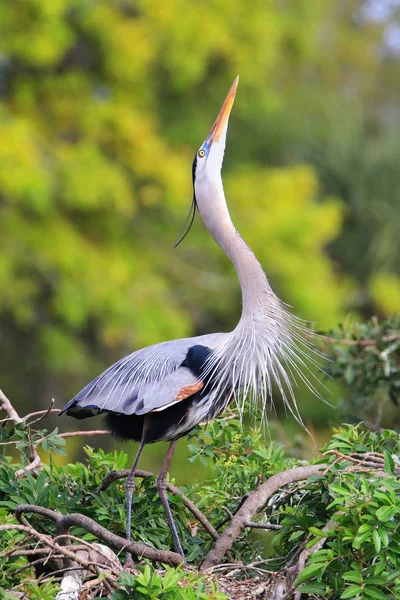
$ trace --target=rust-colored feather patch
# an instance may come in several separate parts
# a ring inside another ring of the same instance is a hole
[[[180,401],[185,399],[196,393],[201,390],[204,386],[203,382],[199,380],[195,384],[184,386],[179,392],[175,399],[175,401]]]

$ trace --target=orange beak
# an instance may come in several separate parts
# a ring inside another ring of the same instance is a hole
[[[210,145],[215,141],[219,141],[222,134],[224,130],[230,115],[239,81],[239,76],[237,76],[232,85],[226,97],[221,109],[213,126],[207,140]]]

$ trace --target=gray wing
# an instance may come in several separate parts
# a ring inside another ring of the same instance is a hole
[[[69,402],[61,409],[60,414],[67,411],[69,415],[79,418],[84,418],[105,411],[109,411],[129,415],[136,414],[140,415],[155,410],[162,410],[182,398],[178,398],[183,388],[192,388],[195,392],[199,382],[197,378],[188,368],[182,366],[190,347],[196,344],[202,344],[212,348],[216,345],[224,334],[210,334],[202,336],[173,340],[147,347],[125,357],[110,367],[85,387]]]

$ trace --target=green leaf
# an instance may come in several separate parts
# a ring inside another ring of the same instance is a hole
[[[352,493],[350,491],[345,488],[341,486],[335,485],[330,485],[329,488],[330,492],[332,491],[336,493],[337,494],[344,496],[348,496]]]
[[[371,586],[367,585],[367,580],[364,588],[364,592],[365,596],[367,596],[371,598],[381,600],[385,600],[388,596],[378,588],[374,586]]]
[[[381,546],[381,539],[377,529],[374,529],[372,533],[373,540],[375,549],[377,554],[380,552]]]
[[[372,530],[372,526],[370,524],[366,523],[365,523],[361,525],[358,530],[357,535],[361,535],[368,532]]]
[[[356,583],[362,583],[362,576],[360,572],[358,571],[353,570],[347,572],[342,575],[342,578],[346,581],[348,581]]]
[[[331,591],[325,584],[321,583],[311,583],[309,584],[304,584],[299,587],[297,591],[304,593],[324,595],[326,597],[326,593]]]
[[[393,518],[396,513],[396,508],[392,506],[383,506],[376,511],[376,516],[380,521],[384,522],[389,520]]]
[[[318,537],[326,538],[327,536],[326,532],[325,532],[322,530],[315,527],[310,527],[309,530],[310,533]]]
[[[397,578],[400,578],[400,569],[396,569],[396,570],[391,572],[388,576],[387,581],[390,582],[391,582]]]
[[[384,469],[388,474],[393,476],[394,475],[395,467],[393,459],[389,452],[388,453],[385,449],[384,452]]]
[[[303,569],[296,581],[294,585],[297,586],[309,579],[319,572],[326,568],[326,563],[316,563],[307,566]]]
[[[363,590],[362,586],[356,585],[351,585],[344,591],[340,597],[340,598],[344,599],[348,599],[353,598],[362,594]]]
[[[384,577],[376,576],[372,576],[365,579],[365,584],[368,585],[384,585],[388,582],[387,581]]]
[[[367,531],[367,532],[361,535],[357,535],[355,539],[353,540],[352,544],[353,548],[358,549],[361,547],[364,542],[370,538],[371,532],[372,531]]]

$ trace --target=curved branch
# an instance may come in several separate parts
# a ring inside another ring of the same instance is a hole
[[[22,477],[27,473],[25,472],[30,472],[36,469],[37,468],[42,469],[43,467],[42,462],[39,455],[38,455],[36,451],[34,451],[34,457],[32,461],[26,466],[24,468],[20,469],[15,472],[15,477],[18,478]]]
[[[52,510],[39,506],[27,504],[22,504],[16,508],[15,513],[18,520],[23,519],[23,514],[28,512],[38,514],[53,521],[56,525],[58,535],[68,533],[69,529],[74,526],[83,528],[108,544],[118,548],[120,550],[125,550],[138,558],[143,557],[156,562],[161,562],[176,566],[183,563],[183,557],[175,552],[164,550],[157,550],[147,545],[136,542],[130,542],[123,538],[109,531],[90,518],[84,515],[76,513],[68,514],[64,516]]]
[[[219,538],[219,534],[207,518],[193,502],[178,488],[167,481],[166,486],[168,491],[181,498],[188,509],[200,523],[215,541]],[[100,491],[105,491],[114,481],[125,478],[129,475],[130,471],[128,470],[122,470],[120,471],[112,471],[106,476],[101,485]],[[143,478],[153,476],[154,473],[138,469],[135,472],[135,477]]]
[[[230,548],[235,540],[250,521],[255,513],[266,503],[268,499],[282,487],[288,484],[307,479],[311,476],[317,474],[322,470],[327,468],[327,465],[316,464],[308,466],[294,468],[284,471],[273,476],[249,494],[242,506],[234,516],[229,525],[220,536],[206,557],[201,567],[201,571],[203,572],[219,564],[223,557]]]
[[[9,420],[15,421],[13,422],[15,423],[21,423],[23,420],[18,414],[17,412],[12,405],[11,402],[6,396],[0,388],[0,401],[1,403],[0,408],[6,412],[8,416]]]

